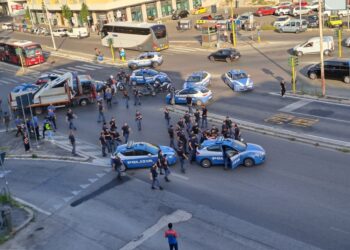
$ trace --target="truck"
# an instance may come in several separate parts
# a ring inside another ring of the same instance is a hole
[[[293,48],[293,53],[298,56],[303,56],[301,55],[307,54],[320,53],[320,37],[314,37],[301,44],[300,44]],[[329,56],[334,50],[334,41],[332,36],[324,36],[323,39],[323,49],[324,55]]]
[[[93,103],[97,96],[94,80],[88,75],[79,75],[75,72],[67,72],[59,77],[40,86],[39,88],[21,95],[17,95],[14,101],[14,97],[11,93],[9,96],[9,103],[12,110],[15,111],[22,108],[26,109],[31,108],[35,110],[36,114],[41,114],[45,109],[45,108],[51,104],[55,106],[70,106],[79,105],[84,106],[89,103]]]

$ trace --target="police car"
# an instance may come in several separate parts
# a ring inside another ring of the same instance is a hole
[[[163,62],[163,58],[160,53],[156,52],[146,52],[141,54],[137,57],[128,61],[128,67],[133,70],[142,67],[151,67],[155,68],[162,64]]]
[[[253,81],[250,78],[250,77],[245,71],[241,70],[231,70],[229,71],[223,75],[223,79],[224,83],[230,87],[233,91],[243,91],[252,90],[254,87]]]
[[[185,88],[194,87],[200,87],[202,86],[207,87],[209,84],[210,86],[211,78],[211,74],[205,71],[199,71],[197,72],[193,72],[186,80],[183,86],[184,90]]]
[[[124,165],[127,169],[143,168],[147,168],[153,166],[157,162],[158,158],[158,150],[162,150],[163,155],[167,158],[168,165],[172,165],[176,163],[177,159],[175,150],[173,148],[165,146],[158,146],[150,143],[142,142],[135,142],[129,141],[129,143],[118,146],[115,153],[121,160]]]
[[[199,106],[203,104],[207,104],[213,97],[213,95],[212,91],[204,87],[190,87],[192,88],[187,88],[180,90],[175,91],[174,98],[175,104],[186,104],[186,97],[190,96],[192,99],[192,103]],[[171,94],[166,95],[166,101],[169,105],[171,102]]]
[[[223,152],[223,148],[225,147],[230,157],[230,161],[232,165],[232,169],[237,167],[241,165],[248,167],[261,164],[265,161],[266,153],[264,149],[260,146],[255,144],[249,143],[243,143],[243,142],[231,139],[226,139],[222,137],[219,137],[215,140],[205,140],[200,146],[197,150],[196,157],[196,162],[200,164],[202,167],[207,168],[213,165],[224,165]]]
[[[171,81],[167,74],[162,72],[159,72],[155,70],[151,69],[139,69],[133,71],[130,77],[130,83],[135,86],[136,85],[143,85],[147,83],[154,84],[162,84],[166,82],[170,83]]]

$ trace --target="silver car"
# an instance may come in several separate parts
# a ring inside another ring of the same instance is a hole
[[[128,63],[128,67],[133,70],[138,68],[149,67],[155,68],[162,64],[163,62],[163,58],[161,54],[157,52],[146,52],[141,54],[137,57],[137,58],[129,60]]]

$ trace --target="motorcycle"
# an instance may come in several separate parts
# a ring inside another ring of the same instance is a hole
[[[119,91],[121,91],[125,90],[126,87],[123,81],[118,81],[116,86]]]
[[[139,92],[141,95],[142,96],[149,96],[147,95],[155,96],[156,94],[155,88],[149,83],[146,83],[139,91]]]
[[[162,92],[162,93],[166,92],[170,92],[173,87],[172,83],[170,79],[168,79],[162,83],[156,80],[153,84],[153,86],[156,92],[158,93]]]

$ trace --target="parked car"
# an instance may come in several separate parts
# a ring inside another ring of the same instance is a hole
[[[279,16],[281,17],[277,17],[273,24],[274,27],[277,28],[284,25],[290,21],[292,19],[288,16]]]
[[[334,59],[325,60],[324,63],[324,75],[326,79],[330,79],[341,80],[345,83],[348,84],[350,83],[350,63],[349,59],[334,58]],[[307,73],[308,77],[313,80],[319,78],[321,74],[321,66],[320,64],[316,64],[309,67]]]
[[[302,5],[301,9],[298,5],[298,7],[295,7],[291,9],[291,15],[296,17],[297,16],[301,15],[299,14],[303,15],[307,15],[313,12],[311,11],[313,10],[308,9],[307,7],[303,7]]]
[[[43,73],[45,74],[41,74],[37,80],[35,84],[37,85],[41,85],[45,84],[49,81],[52,81],[58,78],[59,76],[60,78],[60,75],[53,73]]]
[[[241,56],[240,52],[238,50],[229,48],[227,49],[221,49],[215,52],[211,53],[208,57],[209,60],[212,61],[221,61],[232,62],[239,59]]]
[[[62,37],[67,36],[68,30],[65,28],[57,28],[59,29],[55,29],[52,31],[52,35],[56,37]]]
[[[199,7],[195,9],[192,11],[192,14],[196,15],[203,14],[207,12],[207,8],[205,7]]]
[[[157,52],[146,52],[141,54],[134,59],[129,60],[128,63],[128,67],[133,70],[142,67],[151,67],[155,68],[162,64],[163,62],[163,58],[161,54]]]
[[[213,20],[226,20],[226,18],[221,14],[217,14],[219,15],[215,15],[213,18]]]
[[[308,25],[306,20],[302,19],[302,23],[300,25],[300,20],[298,19],[291,19],[291,20],[282,26],[281,26],[277,29],[275,29],[279,32],[284,33],[298,33],[303,32],[307,30],[307,25]]]
[[[345,46],[350,47],[350,37],[349,37],[345,40],[344,44],[345,42]]]
[[[281,7],[276,10],[274,14],[279,16],[288,15],[291,13],[291,8],[286,6],[287,7]]]
[[[186,104],[186,97],[189,97],[188,96],[192,98],[192,103],[193,103],[198,106],[200,106],[204,104],[206,104],[213,98],[213,94],[211,90],[210,90],[205,87],[193,87],[175,91],[174,96],[174,103],[177,104]],[[170,104],[171,103],[172,95],[170,92],[166,97],[166,103]]]
[[[318,28],[319,26],[319,20],[317,15],[311,15],[307,17],[308,27],[309,28]]]
[[[339,10],[335,12],[333,10],[333,12],[330,10],[325,10],[323,13],[324,17],[327,19],[331,16],[339,16],[341,18],[349,15],[350,13],[349,14],[348,10]]]
[[[277,9],[280,8],[288,7],[288,8],[292,6],[293,4],[293,2],[285,1],[287,2],[280,2],[278,5],[274,6],[273,7]]]
[[[159,72],[155,70],[151,69],[136,69],[138,70],[134,70],[130,76],[130,83],[135,86],[136,85],[142,85],[146,83],[155,84],[162,84],[165,82],[170,83],[171,81],[167,74],[162,72]]]
[[[204,168],[208,168],[215,165],[224,165],[224,157],[223,159],[224,149],[230,156],[230,161],[232,165],[231,167],[235,168],[241,165],[246,167],[250,167],[264,163],[266,158],[266,153],[264,149],[259,145],[250,143],[246,143],[228,138],[219,137],[216,139],[212,140],[206,140],[201,143],[197,150],[196,155],[196,162]]]
[[[1,27],[2,30],[14,30],[14,26],[13,23],[3,23]]]
[[[229,71],[223,75],[223,79],[224,83],[228,86],[234,91],[241,92],[239,91],[244,91],[253,90],[254,86],[253,82],[250,77],[245,71],[241,70],[231,70]]]
[[[89,32],[87,28],[85,27],[78,27],[76,28],[72,28],[72,30],[67,32],[68,37],[73,38],[77,38],[79,39],[84,38],[89,36]]]
[[[175,10],[172,15],[172,20],[177,20],[182,18],[186,18],[189,14],[190,13],[186,10]]]
[[[160,149],[167,160],[168,165],[174,165],[177,160],[176,151],[172,148],[167,146],[157,145],[145,142],[137,142],[129,141],[129,143],[118,146],[114,154],[120,158],[122,162],[126,169],[145,168],[149,168],[153,166],[157,162],[158,158],[158,153]]]
[[[313,11],[318,11],[319,4],[318,0],[316,1],[314,1],[310,3],[310,4],[306,6],[307,8]]]
[[[266,6],[268,7],[261,7],[256,10],[255,15],[260,16],[260,17],[263,16],[270,15],[274,15],[274,14],[276,10],[277,9],[272,7]]]
[[[189,76],[187,78],[183,86],[184,89],[192,87],[208,87],[206,86],[210,85],[211,79],[211,74],[205,71],[197,71],[199,72],[194,72]]]
[[[342,26],[343,22],[341,18],[338,16],[329,16],[328,21],[327,19],[326,25],[331,28],[335,27],[339,27]]]
[[[320,37],[314,37],[309,39],[305,42],[294,47],[293,50],[293,54],[298,55],[296,56],[301,56],[305,54],[309,54],[320,53]],[[324,36],[323,39],[323,51],[324,55],[328,56],[332,55],[331,54],[334,50],[334,41],[332,36]]]

